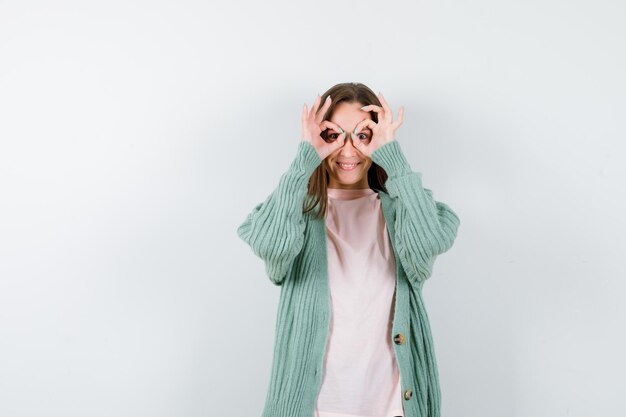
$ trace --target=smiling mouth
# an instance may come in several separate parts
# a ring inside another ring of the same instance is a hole
[[[361,162],[355,163],[346,164],[338,162],[337,163],[337,164],[341,170],[348,171],[354,170],[360,163]]]

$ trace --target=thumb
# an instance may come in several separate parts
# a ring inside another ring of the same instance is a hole
[[[343,132],[343,133],[339,135],[338,140],[334,142],[335,148],[336,149],[337,149],[343,146],[345,142],[346,134],[346,132]]]
[[[357,139],[359,138],[356,138],[354,132],[351,132],[352,144],[355,145],[358,150],[363,153],[366,149],[366,145],[362,142]]]

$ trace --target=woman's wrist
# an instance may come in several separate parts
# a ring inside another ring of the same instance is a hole
[[[394,139],[395,140],[390,141],[373,151],[371,158],[373,162],[382,167],[390,178],[404,175],[412,172],[410,165],[403,152],[398,141]]]

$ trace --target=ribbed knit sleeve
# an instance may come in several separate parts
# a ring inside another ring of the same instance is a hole
[[[322,161],[312,144],[306,141],[300,141],[296,156],[287,170],[281,177],[277,188],[262,202],[256,205],[243,222],[237,229],[238,236],[249,244],[255,254],[265,261],[266,271],[269,278],[275,285],[281,285],[295,258],[302,249],[304,239],[305,221],[302,211],[308,188],[308,180],[315,169]]]
[[[432,191],[423,187],[420,172],[413,172],[396,139],[376,149],[371,156],[373,161],[384,169],[388,176],[386,186],[389,196],[396,201],[396,217],[395,222],[396,246],[400,259],[410,278],[422,281],[430,277],[436,256],[450,249],[454,242],[460,222],[458,215],[446,204],[433,199]]]

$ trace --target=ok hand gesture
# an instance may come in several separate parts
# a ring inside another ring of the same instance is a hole
[[[339,148],[344,144],[346,133],[336,124],[327,120],[322,122],[322,118],[331,104],[331,99],[329,95],[322,107],[318,112],[318,108],[322,97],[318,95],[312,108],[309,112],[305,103],[301,116],[302,128],[302,141],[308,141],[314,146],[318,154],[322,160]],[[321,136],[321,132],[329,128],[341,133],[337,139],[327,143]]]
[[[395,130],[403,123],[404,107],[401,106],[398,113],[398,120],[393,123],[393,112],[380,92],[377,96],[383,107],[371,104],[360,108],[365,111],[375,111],[378,115],[378,124],[370,119],[366,119],[358,123],[354,132],[351,132],[352,142],[359,151],[370,158],[374,150],[391,141],[395,140]],[[365,141],[359,141],[357,135],[365,127],[372,129],[372,140],[366,144]]]

